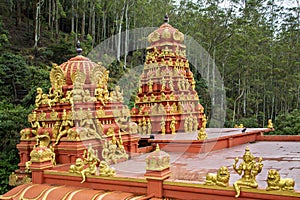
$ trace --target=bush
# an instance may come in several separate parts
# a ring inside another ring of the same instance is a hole
[[[274,126],[275,130],[273,133],[273,134],[280,135],[299,135],[300,133],[300,110],[296,109],[289,113],[282,113],[279,115],[277,117],[274,123]]]

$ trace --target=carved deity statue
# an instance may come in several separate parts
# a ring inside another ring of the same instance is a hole
[[[67,117],[67,114],[65,109],[63,112],[62,120],[63,120],[61,124],[59,129],[58,136],[57,136],[55,144],[59,144],[58,143],[61,138],[62,137],[67,134],[70,129],[74,126],[74,124],[73,120],[69,120]]]
[[[273,124],[271,119],[269,119],[268,122],[268,126],[267,126],[269,129],[273,129]]]
[[[33,114],[33,118],[31,122],[31,126],[32,128],[31,132],[35,135],[37,135],[39,127],[40,128],[41,127],[39,121],[38,121],[36,112],[34,110]]]
[[[166,131],[165,124],[166,126],[165,118],[164,120],[163,116],[160,124],[161,124],[161,129],[162,135],[165,135]]]
[[[173,115],[172,118],[170,125],[171,133],[174,134],[176,133],[176,127],[175,126],[177,122],[176,121],[175,117]]]
[[[236,193],[235,197],[239,197],[240,195],[241,187],[252,188],[257,188],[258,184],[256,180],[256,176],[261,172],[263,165],[261,156],[258,160],[258,162],[256,162],[254,157],[251,153],[248,147],[246,147],[245,152],[243,156],[243,161],[237,168],[237,164],[239,160],[236,156],[233,166],[233,169],[240,175],[242,175],[242,178],[237,181],[233,184]]]
[[[40,106],[42,102],[43,92],[42,88],[38,87],[36,91],[37,91],[37,94],[35,100],[35,104],[36,108],[40,108],[38,107]]]

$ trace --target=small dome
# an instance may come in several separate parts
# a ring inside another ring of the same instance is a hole
[[[184,34],[177,29],[171,26],[168,22],[168,18],[169,17],[165,16],[165,23],[160,26],[159,29],[156,30],[149,35],[148,38],[149,43],[151,43],[151,46],[161,46],[168,45],[181,46],[183,47],[184,45],[182,44],[184,40]]]
[[[72,85],[75,80],[75,76],[81,74],[80,78],[86,80],[82,80],[84,84],[91,84],[91,80],[90,76],[93,69],[97,64],[93,62],[88,58],[81,55],[76,55],[78,56],[74,57],[60,65],[60,67],[62,70],[65,76],[66,85]]]

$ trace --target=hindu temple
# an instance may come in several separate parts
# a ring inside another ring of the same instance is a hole
[[[202,125],[204,109],[199,102],[198,94],[195,90],[195,81],[192,73],[189,67],[189,63],[186,57],[186,47],[184,44],[184,34],[171,26],[168,22],[167,14],[162,25],[148,36],[148,40],[150,45],[147,49],[147,54],[143,72],[140,76],[138,89],[138,93],[135,100],[136,107],[132,109],[132,120],[137,122],[141,133],[145,135],[153,133],[170,134],[174,134],[177,132],[190,132],[197,131]]]
[[[300,153],[299,136],[274,136],[264,134],[277,128],[270,119],[266,128],[206,128],[207,120],[195,89],[195,81],[185,53],[184,34],[171,26],[166,16],[163,24],[148,36],[149,46],[143,72],[140,77],[137,95],[135,99],[135,106],[131,111],[124,103],[122,88],[117,84],[113,90],[108,90],[109,72],[101,63],[96,63],[81,55],[80,43],[77,44],[77,55],[61,65],[53,64],[50,74],[51,87],[46,91],[39,87],[36,92],[35,107],[28,117],[31,127],[20,130],[20,142],[17,146],[20,157],[19,168],[10,175],[9,184],[16,187],[0,196],[0,200],[31,199],[43,200],[110,199],[122,200],[197,199],[242,199],[291,200],[300,198],[299,151]]]

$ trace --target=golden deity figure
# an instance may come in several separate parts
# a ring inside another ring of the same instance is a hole
[[[173,63],[172,58],[169,58],[168,63],[169,66],[173,66]]]
[[[163,76],[161,80],[162,88],[161,90],[164,91],[166,86],[166,81],[164,77]]]
[[[35,104],[36,108],[40,108],[39,107],[42,103],[43,96],[43,92],[42,88],[38,87],[36,91],[37,93],[35,100]]]
[[[85,93],[80,82],[75,82],[73,86],[73,102],[82,102],[83,100],[84,95],[85,97]]]
[[[278,171],[274,169],[270,169],[268,172],[267,183],[268,185],[266,189],[268,191],[274,190],[289,191],[294,191],[295,182],[294,179],[290,178],[281,178],[281,177]]]
[[[173,115],[171,121],[170,125],[171,133],[174,134],[176,133],[176,127],[175,126],[177,122],[176,121],[175,117]]]
[[[142,124],[142,134],[145,135],[147,134],[147,122],[145,118],[146,117],[143,117]]]
[[[151,121],[148,117],[147,124],[147,135],[150,135],[152,131],[152,128]]]
[[[270,129],[273,129],[273,126],[272,119],[269,119],[268,122],[268,126],[266,126]]]
[[[198,133],[197,140],[205,140],[207,137],[206,129],[202,127],[201,127]]]
[[[193,127],[194,125],[193,131],[197,131],[198,129],[198,120],[196,116],[193,116],[192,121],[193,119]]]
[[[153,83],[151,79],[148,81],[148,86],[149,92],[152,92],[153,90]]]
[[[170,77],[169,83],[169,87],[171,91],[174,91],[174,87],[172,77]]]
[[[208,185],[215,186],[215,185],[223,187],[227,187],[229,183],[230,175],[228,168],[224,166],[223,166],[219,168],[217,174],[208,173],[206,176],[205,186],[206,185]]]
[[[73,91],[68,91],[67,90],[66,95],[65,97],[61,99],[60,103],[71,103],[69,104],[73,105]]]
[[[77,158],[74,165],[71,165],[69,171],[71,173],[76,173],[81,174],[82,170],[83,172],[84,167],[84,163],[82,159],[81,158]]]
[[[102,83],[99,83],[97,88],[95,90],[94,94],[98,102],[99,100],[103,106],[105,105],[104,98],[104,90],[102,86]]]
[[[67,134],[70,129],[74,126],[74,124],[73,120],[69,120],[67,116],[66,110],[64,108],[62,119],[63,120],[60,126],[57,138],[56,139],[55,146],[60,141],[61,137],[62,137]]]
[[[140,118],[138,121],[138,133],[141,134],[142,134],[142,121]]]
[[[202,118],[202,126],[205,130],[206,129],[207,123],[207,118],[205,114],[204,114]]]
[[[115,90],[110,93],[111,100],[114,102],[123,102],[123,91],[121,91],[120,86],[117,85],[115,88]]]
[[[255,158],[250,151],[251,150],[247,147],[246,146],[245,152],[243,156],[243,161],[237,168],[237,164],[239,160],[236,156],[233,166],[233,169],[240,175],[242,175],[242,178],[237,181],[233,184],[234,190],[235,188],[236,193],[235,197],[240,197],[241,187],[250,188],[257,188],[258,184],[256,180],[256,176],[261,172],[263,166],[261,156],[258,160],[258,162],[255,161]]]
[[[38,129],[41,128],[39,121],[38,121],[36,112],[34,110],[33,114],[33,118],[31,122],[31,128],[32,126],[31,132],[35,135],[39,134],[38,133]]]
[[[83,156],[83,163],[88,165],[88,167],[82,170],[81,173],[83,180],[82,179],[81,183],[85,182],[86,178],[87,175],[92,174],[90,175],[95,175],[95,174],[97,170],[97,166],[96,166],[100,161],[98,157],[98,152],[92,148],[92,147],[91,143],[88,148],[88,151],[85,150]]]
[[[160,124],[161,124],[161,129],[162,135],[165,135],[166,131],[165,124],[166,126],[165,118],[164,120],[163,116]]]

